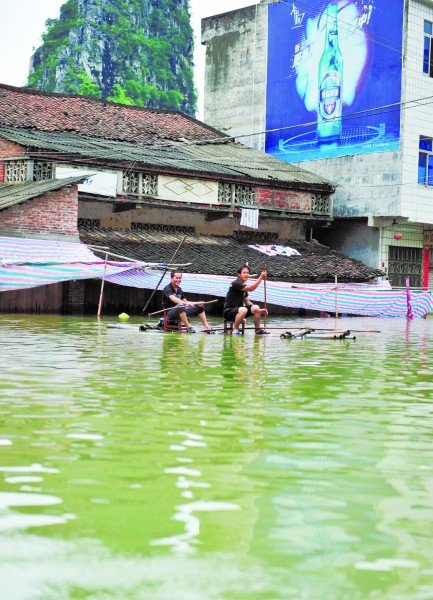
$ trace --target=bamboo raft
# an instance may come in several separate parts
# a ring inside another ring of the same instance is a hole
[[[293,330],[284,332],[280,334],[280,339],[299,339],[306,340],[304,339],[323,340],[342,340],[349,339],[356,340],[356,336],[352,335],[350,330],[345,330],[337,331],[339,330],[327,331],[316,331],[315,329],[307,328],[305,329]]]
[[[380,333],[380,330],[368,329],[353,330],[343,329],[340,330],[327,328],[301,327],[296,328],[280,327],[268,327],[267,330],[279,334],[279,338],[285,340],[314,340],[318,341],[333,340],[357,340],[355,333]],[[108,329],[117,329],[142,332],[155,333],[182,333],[183,331],[166,331],[152,323],[146,323],[137,325],[127,324],[114,323],[106,325]],[[210,334],[220,334],[231,335],[231,331],[227,331],[222,327],[216,327],[208,331],[197,330],[196,333]],[[244,330],[254,332],[254,327],[248,327]]]

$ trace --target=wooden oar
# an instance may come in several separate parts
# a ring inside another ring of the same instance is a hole
[[[151,301],[159,287],[166,274],[169,269],[168,268],[164,270],[162,275],[155,288],[146,303],[142,311],[142,314],[144,314],[150,304]],[[179,244],[170,260],[172,263],[187,236],[185,235]]]
[[[267,296],[266,277],[263,281],[264,287],[264,309],[266,310],[266,314],[264,316],[264,326],[266,330],[267,324]],[[266,271],[266,265],[264,262],[262,266],[262,271]]]
[[[218,299],[202,302],[199,301],[190,303],[189,305],[204,305],[213,303],[218,302]],[[149,312],[149,316],[153,316],[156,315],[172,310],[172,309],[176,308],[176,305],[169,308],[162,309],[162,310],[150,313]]]

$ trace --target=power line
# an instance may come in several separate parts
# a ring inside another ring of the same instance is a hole
[[[345,116],[352,119],[361,118],[367,113],[382,114],[388,114],[401,109],[405,110],[433,104],[433,95],[421,98],[392,104],[356,112]],[[186,148],[190,147],[208,145],[212,146],[214,142],[226,143],[229,140],[235,140],[239,138],[250,137],[287,130],[299,127],[312,126],[317,125],[317,121],[311,121],[274,129],[222,138],[215,138],[210,140],[200,141],[183,141],[175,142],[175,145]],[[231,159],[227,156],[224,160],[224,164],[230,167],[231,163],[235,167],[242,168],[238,158]],[[194,155],[194,162],[208,164],[214,157],[207,159],[203,159]],[[74,159],[78,158],[76,153],[73,157],[66,153],[59,153],[57,156],[67,159]],[[176,163],[188,162],[192,157],[186,156],[184,157],[176,157]],[[126,169],[131,170],[136,163],[141,161],[135,159],[131,161],[127,161],[128,165]],[[298,173],[305,173],[306,169],[300,167],[299,170],[294,169],[292,172],[294,176]],[[36,152],[40,155],[46,154],[50,152],[48,149]],[[423,104],[416,106],[407,106],[422,102]],[[264,153],[264,157],[271,155]],[[247,145],[245,149],[251,149]],[[265,164],[262,168],[266,168]]]
[[[412,108],[429,105],[433,102],[433,95],[426,97],[403,101],[375,107],[358,111],[344,115],[343,120],[348,118],[353,119],[361,118],[368,114],[380,115],[395,112],[400,109],[405,110]],[[230,140],[235,140],[241,138],[249,137],[293,129],[301,127],[313,126],[317,125],[318,121],[314,120],[291,125],[288,125],[283,127],[263,130],[254,132],[230,136],[214,138],[203,140],[190,141],[186,140],[178,143],[188,145],[203,145],[217,142],[224,143]],[[424,102],[418,106],[406,106],[412,104],[419,103]]]

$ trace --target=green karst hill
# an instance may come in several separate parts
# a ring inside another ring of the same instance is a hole
[[[155,108],[181,110],[193,116],[196,108],[196,95],[193,79],[193,34],[190,22],[189,0],[68,0],[62,5],[59,19],[47,19],[42,45],[33,53],[27,85],[32,89],[90,96],[124,104]]]

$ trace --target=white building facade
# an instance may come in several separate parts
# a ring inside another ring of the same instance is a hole
[[[248,144],[317,174],[335,184],[333,221],[327,230],[313,232],[318,240],[370,265],[384,270],[394,285],[403,285],[407,276],[415,287],[433,287],[430,249],[433,244],[433,0],[368,0],[364,3],[335,1],[286,2],[263,0],[259,4],[206,19],[202,21],[202,43],[206,45],[206,61],[204,121]],[[333,100],[323,113],[335,111],[330,121],[341,121],[340,133],[320,142],[321,98]],[[317,75],[326,53],[333,77]],[[319,110],[314,105],[316,96],[319,100]],[[332,15],[338,12],[338,22]]]

